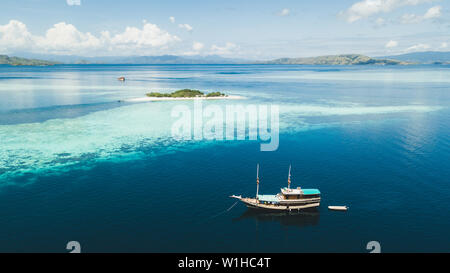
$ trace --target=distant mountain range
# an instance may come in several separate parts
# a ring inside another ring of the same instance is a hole
[[[261,62],[259,63],[266,64],[291,64],[314,65],[405,65],[409,63],[392,59],[377,59],[369,57],[364,55],[352,54],[347,54],[345,55],[331,55],[315,57],[297,58],[286,58],[276,59],[271,61]]]
[[[247,60],[230,58],[226,58],[216,55],[210,55],[204,56],[200,55],[184,56],[171,55],[151,56],[113,56],[91,57],[87,57],[71,55],[54,55],[32,54],[22,54],[22,56],[29,58],[34,58],[69,64],[237,64],[250,63]]]
[[[104,57],[91,57],[50,55],[23,54],[25,58],[11,57],[4,55],[0,55],[0,64],[19,65],[42,65],[65,64],[289,64],[312,65],[399,65],[422,64],[450,64],[450,52],[418,52],[392,56],[376,57],[372,57],[356,54],[330,55],[324,56],[300,58],[282,58],[266,61],[253,61],[242,59],[226,58],[216,55],[200,56],[202,55],[186,56],[167,55],[157,56],[134,56],[120,57],[116,56]]]
[[[395,59],[401,61],[414,63],[425,64],[431,64],[450,63],[450,51],[444,52],[433,51],[430,51],[426,52],[418,52],[399,55],[391,56],[378,57],[376,58],[389,59]]]

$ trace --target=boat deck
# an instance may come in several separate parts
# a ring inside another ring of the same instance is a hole
[[[277,195],[258,195],[258,198],[260,202],[264,202],[279,203],[280,200]]]

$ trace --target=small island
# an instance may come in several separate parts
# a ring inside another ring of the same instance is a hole
[[[142,98],[137,98],[125,100],[123,101],[134,102],[159,101],[178,100],[189,100],[202,99],[206,100],[223,99],[244,99],[244,97],[233,95],[228,95],[218,91],[209,93],[206,93],[199,90],[189,89],[182,89],[169,93],[151,92],[146,94],[146,97]]]
[[[45,60],[29,59],[16,57],[12,57],[5,55],[0,55],[0,65],[24,66],[49,66],[59,64],[58,62],[46,61]]]
[[[227,96],[223,93],[219,92],[214,92],[206,94],[198,90],[188,89],[183,89],[170,93],[163,93],[155,92],[147,93],[146,96],[149,97],[155,97],[159,98],[163,97],[168,98],[186,98],[211,97],[209,98],[216,97],[225,97]]]
[[[269,61],[256,62],[262,64],[268,64],[299,65],[410,65],[414,63],[399,61],[394,59],[374,58],[363,55],[355,54],[344,54],[342,55],[330,55],[314,57],[296,58],[282,58]]]

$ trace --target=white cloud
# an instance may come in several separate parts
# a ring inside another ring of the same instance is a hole
[[[100,39],[94,36],[90,32],[84,33],[77,30],[72,24],[68,24],[64,22],[55,24],[52,28],[47,30],[46,34],[42,37],[36,36],[34,38],[35,43],[38,48],[44,48],[51,51],[58,52],[73,52],[71,51],[79,52],[85,50],[92,50],[101,47],[101,43]]]
[[[188,24],[179,24],[178,27],[181,28],[185,29],[190,32],[191,31],[193,30],[193,27]]]
[[[279,16],[286,16],[290,14],[290,10],[286,8],[283,9],[276,14]]]
[[[390,40],[390,41],[386,43],[385,48],[393,48],[398,46],[398,42],[396,41]]]
[[[29,48],[33,43],[34,38],[28,30],[26,25],[19,21],[15,20],[11,20],[8,24],[4,25],[0,25],[0,50],[6,51],[10,48],[18,50],[24,50]]]
[[[204,44],[199,42],[194,42],[192,48],[194,49],[192,50],[198,51],[204,48]]]
[[[404,14],[400,19],[403,24],[407,24],[418,23],[423,20],[422,16],[419,16],[415,14]]]
[[[167,32],[161,29],[155,24],[148,23],[144,24],[142,29],[135,27],[126,27],[125,32],[117,34],[110,38],[110,43],[118,47],[135,47],[139,48],[148,47],[158,47],[163,46],[171,42],[180,40],[178,37],[171,35]]]
[[[444,49],[448,47],[448,43],[446,42],[442,42],[444,43],[441,43],[440,49]]]
[[[408,48],[405,50],[406,52],[419,51],[427,50],[431,48],[431,46],[427,44],[419,44],[412,46]]]
[[[181,55],[189,56],[198,55],[199,55],[204,47],[204,45],[203,43],[194,41],[192,44],[192,50],[186,51],[187,52],[182,52]]]
[[[224,45],[226,46],[222,46],[212,45],[211,48],[211,54],[224,55],[229,55],[235,52],[235,51],[240,48],[235,44],[230,42],[228,42]]]
[[[156,24],[144,23],[142,28],[132,27],[126,27],[124,31],[113,35],[108,31],[103,31],[96,36],[88,32],[85,33],[78,30],[74,25],[62,22],[56,24],[46,31],[45,35],[41,36],[31,34],[24,23],[16,20],[11,20],[7,25],[0,25],[0,50],[5,52],[26,51],[37,53],[64,54],[87,54],[95,52],[102,54],[114,54],[121,55],[135,53],[148,53],[160,48],[166,47],[174,42],[181,41],[178,37],[171,34],[159,28]]]
[[[347,22],[352,23],[361,19],[369,17],[376,14],[383,13],[387,13],[404,6],[418,5],[418,4],[426,2],[430,2],[433,0],[364,0],[359,2],[354,3],[351,7],[344,11],[339,14],[347,20]]]
[[[386,21],[384,18],[379,17],[379,19],[378,17],[375,21],[375,23],[377,26],[381,26],[385,25]]]
[[[66,0],[67,5],[72,6],[77,5],[75,6],[80,6],[81,4],[81,0]]]
[[[418,23],[424,21],[424,20],[433,19],[437,18],[441,16],[441,9],[443,9],[439,6],[435,6],[431,8],[422,16],[423,15],[409,14],[404,14],[401,18],[401,22],[405,24]]]
[[[171,23],[175,23],[175,17],[171,16],[170,15],[169,19]]]
[[[441,11],[442,7],[440,6],[434,6],[427,11],[423,17],[425,19],[430,19],[437,18],[441,16]]]

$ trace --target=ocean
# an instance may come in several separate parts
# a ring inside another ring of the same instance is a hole
[[[450,252],[450,65],[392,66],[226,65],[59,65],[43,67],[14,67],[2,65],[0,72],[0,252],[70,252],[66,248],[68,241],[79,241],[82,252],[370,252],[366,247],[369,241],[379,241],[382,252]],[[194,101],[133,102],[129,99],[144,97],[147,92],[169,92],[186,88],[243,96],[244,100],[219,100],[203,101],[203,106],[224,109],[229,105],[277,106],[279,110],[279,145],[272,151],[260,151],[263,140],[175,139],[172,130],[175,119],[172,112],[177,107],[194,108]],[[292,165],[292,187],[319,188],[323,196],[319,209],[288,213],[254,212],[229,197],[233,194],[254,197],[256,192],[256,164],[260,164],[260,194],[274,194],[287,185],[288,168]],[[348,212],[328,211],[328,205],[347,205]],[[125,82],[117,81],[120,76],[127,78]]]

